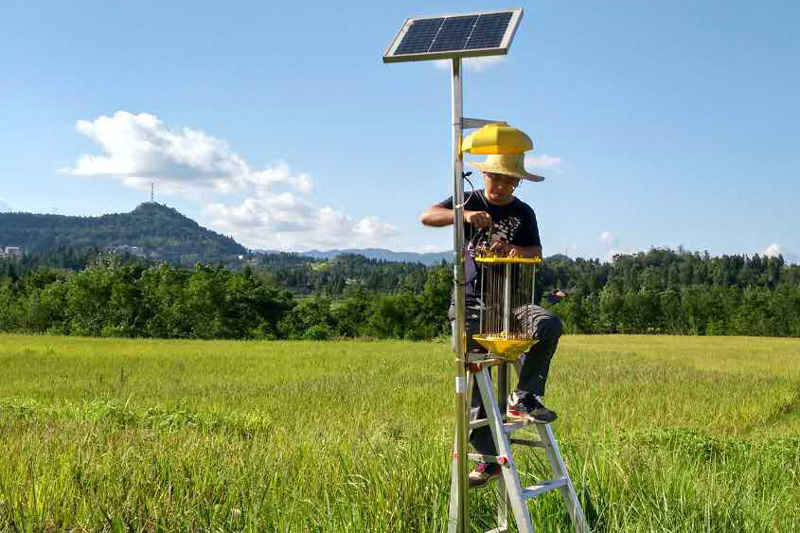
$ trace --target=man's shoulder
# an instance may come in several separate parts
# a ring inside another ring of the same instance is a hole
[[[534,211],[532,207],[528,204],[519,198],[515,196],[513,201],[510,205],[513,209],[524,212],[532,216],[534,215]]]

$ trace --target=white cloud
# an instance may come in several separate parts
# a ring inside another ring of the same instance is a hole
[[[613,248],[607,251],[605,258],[606,262],[613,262],[614,257],[618,255],[629,255],[634,254],[638,251],[637,247],[629,245],[623,245],[618,247]]]
[[[562,163],[562,159],[559,157],[552,157],[546,154],[536,155],[532,153],[527,153],[525,156],[525,163],[526,167],[535,168],[551,169],[560,167]]]
[[[272,194],[259,198],[246,198],[238,207],[215,203],[208,206],[207,211],[212,218],[211,226],[233,236],[250,248],[275,248],[293,250],[307,250],[315,248],[339,248],[384,246],[399,234],[393,226],[379,220],[377,216],[368,216],[356,221],[349,216],[330,207],[319,207],[287,191],[281,194]]]
[[[463,59],[462,62],[465,70],[476,72],[482,72],[491,67],[502,63],[507,60],[507,56],[482,56],[480,57],[471,57]],[[449,70],[453,60],[445,59],[433,61],[435,67],[442,70]]]
[[[800,255],[789,249],[788,249],[781,245],[776,243],[772,243],[761,251],[761,255],[768,257],[774,257],[783,256],[783,259],[788,263],[795,264],[800,263]]]
[[[599,238],[600,242],[604,245],[609,247],[614,246],[617,242],[617,238],[609,231],[607,230],[600,233]]]
[[[768,246],[762,251],[762,255],[769,257],[776,257],[784,253],[781,246],[777,243],[773,243]]]
[[[394,227],[379,220],[377,216],[367,216],[359,221],[353,228],[353,231],[358,235],[368,240],[378,240],[388,236],[394,235],[396,231]]]
[[[151,182],[155,182],[159,192],[177,193],[197,198],[214,198],[206,205],[206,212],[211,218],[210,228],[232,236],[249,247],[301,250],[317,247],[345,247],[376,246],[397,235],[397,230],[374,215],[357,220],[330,207],[319,206],[308,198],[315,183],[309,174],[293,172],[286,162],[280,161],[260,169],[251,167],[243,157],[231,151],[226,141],[192,128],[171,128],[152,114],[119,111],[110,117],[102,116],[92,121],[82,120],[77,122],[76,130],[97,143],[104,152],[99,155],[82,155],[72,167],[59,170],[63,174],[114,179],[138,189],[147,189]],[[233,203],[221,201],[219,195],[234,193],[239,198]]]
[[[2,198],[0,198],[0,213],[5,212],[12,212],[13,210],[12,206],[6,201]]]
[[[267,189],[271,188],[276,185],[288,185],[304,194],[310,193],[313,188],[313,180],[309,175],[304,173],[293,175],[287,163],[280,161],[273,167],[253,172],[248,179],[257,187]]]
[[[162,193],[214,190],[222,192],[242,191],[252,187],[259,189],[269,189],[277,185],[285,185],[307,194],[314,185],[308,174],[293,175],[284,161],[262,169],[252,169],[241,156],[230,151],[227,142],[192,128],[171,128],[153,115],[146,113],[135,114],[125,111],[118,111],[112,117],[101,116],[92,121],[79,120],[75,126],[78,132],[100,145],[104,153],[99,155],[81,155],[72,167],[63,168],[58,171],[68,175],[117,179],[130,186],[140,189],[147,189],[151,182],[155,182]]]
[[[421,253],[429,253],[452,252],[452,245],[448,246],[444,245],[428,244],[423,244],[421,245],[409,245],[398,248],[398,251]]]
[[[619,244],[619,239],[611,231],[605,230],[600,233],[599,240],[606,249],[605,258],[606,262],[612,262],[615,255],[627,255],[634,254],[639,251],[636,246]]]

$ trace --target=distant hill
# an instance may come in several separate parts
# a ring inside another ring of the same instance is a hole
[[[258,254],[281,254],[273,250],[248,250],[233,239],[204,228],[175,209],[158,203],[149,202],[141,204],[129,213],[109,214],[96,217],[87,217],[24,213],[0,213],[0,246],[21,246],[29,253],[41,253],[64,247],[112,249],[138,256],[190,265],[196,262],[223,262],[233,267],[239,255]],[[399,252],[378,248],[314,250],[295,254],[298,256],[316,260],[329,260],[340,256],[357,255],[374,260],[402,263],[419,263],[430,266],[453,261],[453,251],[429,253]],[[557,255],[547,259],[570,259],[565,256]]]
[[[149,202],[140,205],[129,213],[111,214],[94,217],[85,217],[24,213],[0,213],[0,245],[24,246],[26,252],[43,252],[63,246],[79,248],[86,247],[111,248],[146,257],[189,264],[199,261],[222,261],[248,252],[244,247],[231,238],[206,229],[174,209],[161,204]]]
[[[439,264],[443,260],[453,262],[453,251],[430,253],[397,252],[386,249],[372,248],[367,248],[363,249],[337,249],[325,251],[313,250],[305,252],[299,254],[316,259],[331,259],[341,255],[360,255],[370,259],[374,259],[394,262],[421,263],[427,265],[434,265]]]
[[[367,248],[365,249],[337,249],[325,251],[312,250],[307,252],[302,252],[298,255],[309,257],[316,259],[331,259],[343,255],[360,255],[370,259],[375,259],[396,262],[422,263],[428,265],[435,265],[440,264],[442,260],[449,262],[453,261],[453,252],[449,251],[430,253],[396,252],[386,249]],[[547,261],[573,261],[568,256],[561,254],[556,254],[544,259]]]

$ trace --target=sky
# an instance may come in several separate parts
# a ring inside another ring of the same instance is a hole
[[[358,2],[170,1],[105,2],[91,0],[4,2],[0,29],[0,210],[89,216],[129,211],[149,199],[152,182],[157,200],[253,249],[294,250],[367,247],[424,252],[452,248],[452,231],[420,226],[421,211],[452,194],[449,65],[433,62],[382,64],[382,54],[406,17],[522,7],[524,15],[508,56],[464,63],[464,114],[469,117],[504,120],[528,133],[535,143],[526,168],[547,177],[543,183],[523,183],[516,194],[536,210],[545,253],[602,258],[660,247],[721,254],[783,254],[789,261],[800,261],[800,104],[800,3],[795,1],[617,0],[613,2],[540,0],[517,5],[500,2]]]

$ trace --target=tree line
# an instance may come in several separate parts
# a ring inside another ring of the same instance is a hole
[[[17,260],[0,261],[0,331],[7,332],[126,337],[264,339],[322,339],[349,337],[427,339],[449,333],[446,315],[452,287],[452,265],[427,266],[366,259],[360,256],[343,256],[330,260],[315,260],[290,254],[268,254],[238,270],[219,265],[198,264],[191,268],[103,252],[62,249],[49,254],[29,255]],[[570,333],[615,333],[800,336],[800,266],[786,264],[782,257],[728,255],[717,257],[680,250],[656,250],[617,257],[611,262],[555,257],[546,261],[537,281],[542,303],[560,317]],[[550,296],[556,288],[568,294],[561,299]]]
[[[236,272],[221,265],[199,264],[190,269],[164,262],[149,263],[113,254],[99,254],[79,271],[43,266],[18,271],[8,265],[0,267],[0,307],[0,331],[88,336],[223,339],[323,339],[360,336],[418,339],[435,337],[444,331],[444,321],[452,278],[448,268],[430,269],[419,291],[402,288],[394,293],[377,293],[356,282],[344,287],[335,298],[325,292],[308,295],[296,294],[276,282],[272,270],[247,268]]]
[[[554,306],[569,332],[580,333],[615,333],[786,336],[800,336],[800,265],[786,265],[783,257],[725,255],[717,257],[678,250],[653,249],[648,252],[617,256],[610,264],[597,261],[551,261],[543,274],[543,284],[568,287],[569,296]]]

